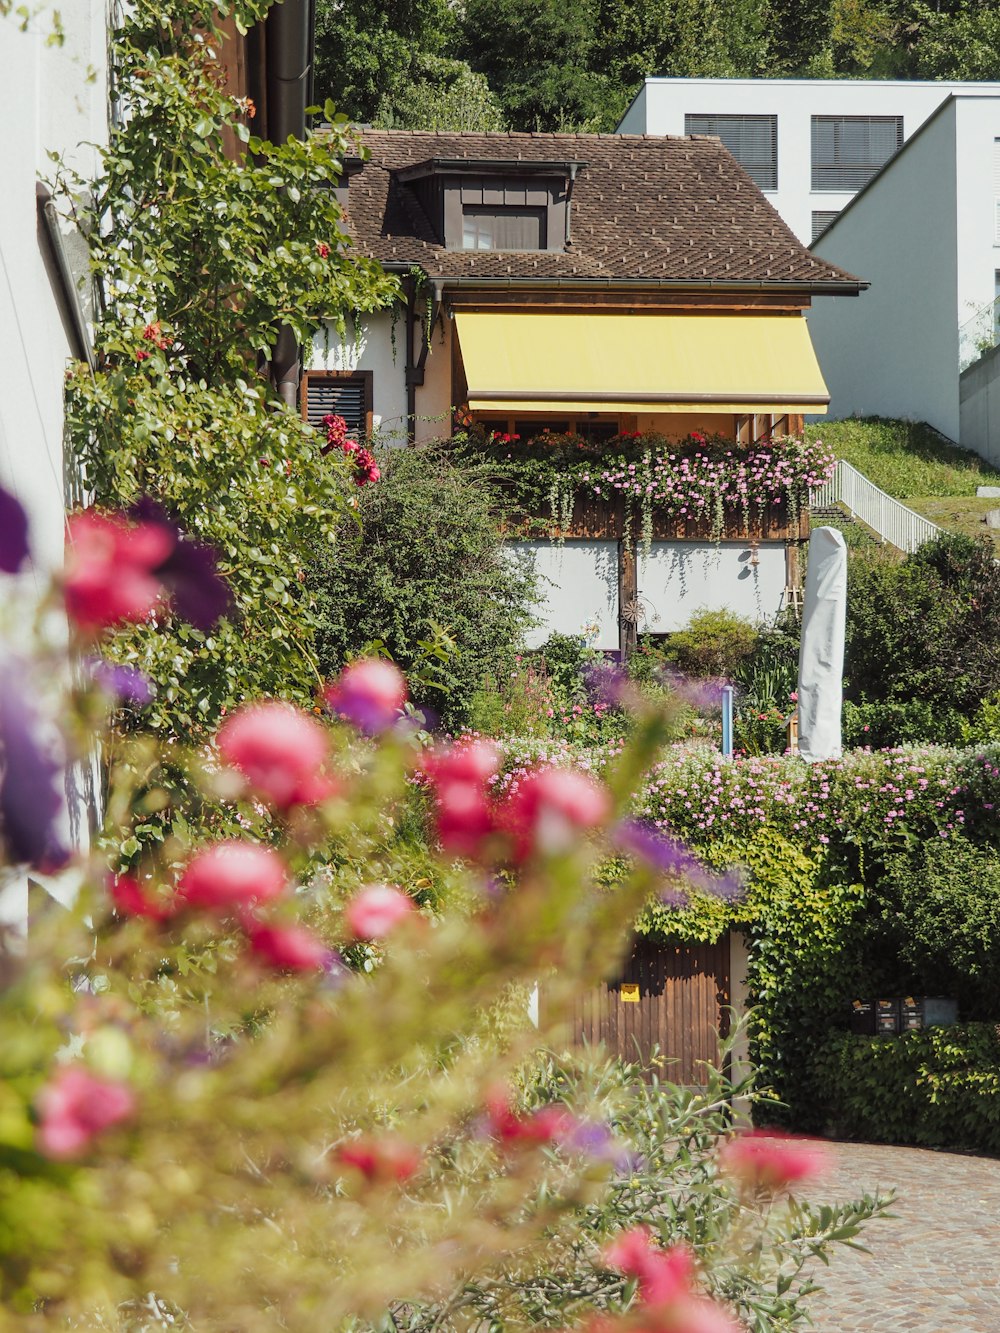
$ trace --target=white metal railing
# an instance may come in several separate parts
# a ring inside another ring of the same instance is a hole
[[[824,507],[840,503],[885,541],[910,554],[924,543],[939,534],[942,529],[884,492],[850,464],[842,460],[837,463],[836,472],[830,481],[810,492],[810,508]]]

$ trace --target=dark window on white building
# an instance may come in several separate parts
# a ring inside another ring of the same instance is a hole
[[[777,188],[777,115],[687,114],[685,118],[685,134],[716,135],[762,190],[774,192]]]
[[[903,142],[903,116],[813,116],[811,120],[812,155],[811,187],[813,191],[852,193],[860,190],[901,147]]]

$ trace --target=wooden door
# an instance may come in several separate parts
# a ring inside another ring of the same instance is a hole
[[[723,1008],[730,1003],[730,941],[727,933],[716,944],[668,945],[638,937],[620,977],[579,998],[574,1017],[575,1037],[593,1044],[603,1042],[609,1053],[628,1061],[647,1064],[656,1050],[665,1064],[656,1066],[660,1078],[690,1086],[706,1084],[707,1074],[702,1062],[718,1063],[718,1035],[727,1033],[729,1013]]]

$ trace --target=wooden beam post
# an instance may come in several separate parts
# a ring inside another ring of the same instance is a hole
[[[639,611],[637,576],[637,544],[633,535],[623,534],[618,544],[620,653],[622,662],[627,661],[637,648]]]

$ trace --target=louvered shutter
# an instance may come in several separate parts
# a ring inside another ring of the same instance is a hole
[[[899,116],[812,116],[811,122],[812,171],[811,188],[815,191],[854,193],[861,189],[903,144],[903,118]]]
[[[777,117],[772,115],[687,114],[685,118],[685,134],[717,135],[728,150],[744,168],[762,190],[773,191],[777,189]]]
[[[308,373],[305,378],[305,416],[310,425],[320,430],[324,416],[331,415],[343,416],[351,433],[363,434],[368,432],[368,384],[366,375],[333,375],[321,373]]]
[[[813,211],[811,216],[812,224],[812,235],[811,240],[814,242],[839,215],[839,210],[833,210],[831,211]]]

